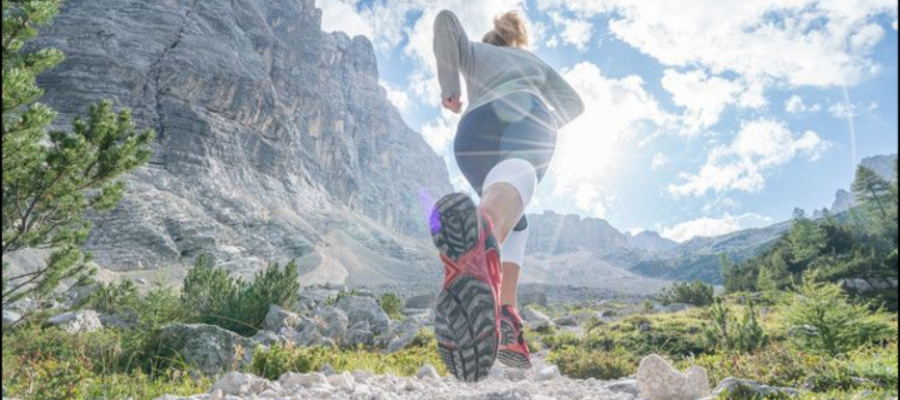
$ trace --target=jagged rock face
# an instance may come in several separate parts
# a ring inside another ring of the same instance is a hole
[[[534,215],[529,215],[530,235],[528,249],[529,253],[564,254],[584,250],[588,250],[596,254],[603,254],[618,253],[630,248],[629,237],[613,227],[605,220],[586,218],[582,218],[576,215],[561,215],[551,212],[545,212],[544,214]]]
[[[426,210],[430,199],[452,191],[444,163],[417,133],[407,127],[380,87],[372,44],[366,38],[321,32],[321,13],[311,0],[71,0],[34,46],[60,48],[68,58],[62,65],[40,77],[39,83],[47,92],[42,100],[60,111],[59,125],[84,112],[89,103],[109,97],[119,106],[132,108],[138,126],[157,129],[153,163],[130,177],[130,191],[116,211],[95,218],[95,228],[87,246],[102,267],[123,271],[184,264],[203,252],[239,271],[252,271],[269,262],[306,257],[316,252],[330,233],[339,230],[368,247],[388,248],[387,254],[402,259],[413,254],[396,234],[427,238]]]

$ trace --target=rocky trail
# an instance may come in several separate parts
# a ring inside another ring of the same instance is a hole
[[[451,378],[440,378],[431,366],[424,367],[417,377],[404,378],[391,376],[377,376],[364,372],[336,374],[329,376],[321,373],[303,374],[286,374],[277,381],[270,381],[250,375],[235,373],[227,375],[214,385],[209,393],[186,398],[166,396],[158,400],[226,400],[284,399],[389,400],[551,400],[635,400],[638,394],[635,380],[608,382],[593,380],[575,380],[560,376],[558,368],[540,364],[528,372],[512,370],[497,366],[488,380],[477,384],[467,384]]]

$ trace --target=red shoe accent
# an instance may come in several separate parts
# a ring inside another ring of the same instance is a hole
[[[502,306],[501,327],[502,334],[498,357],[500,361],[509,367],[527,369],[531,367],[531,354],[524,336],[523,329],[523,320],[515,307],[511,306]]]
[[[488,284],[492,289],[496,307],[497,322],[501,316],[500,302],[500,288],[502,280],[502,268],[499,247],[493,234],[493,224],[487,214],[481,212],[482,223],[479,224],[478,243],[476,247],[461,257],[455,262],[444,254],[440,256],[445,268],[445,277],[443,288],[447,288],[461,276],[466,275],[474,277],[480,281]],[[499,336],[499,325],[498,327],[498,338]]]

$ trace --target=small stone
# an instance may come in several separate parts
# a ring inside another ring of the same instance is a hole
[[[440,376],[436,369],[433,365],[427,364],[418,371],[417,376],[418,379],[427,379],[436,380],[440,379]]]
[[[343,372],[345,373],[335,375],[328,378],[328,383],[333,386],[351,393],[354,390],[355,380],[351,374],[347,372]]]
[[[284,387],[298,387],[309,388],[319,384],[327,383],[326,377],[320,373],[301,374],[291,373],[287,373],[282,375],[279,381]]]
[[[632,379],[623,380],[609,384],[607,387],[608,390],[615,393],[625,393],[636,397],[640,395],[640,391],[638,390],[637,381]]]
[[[558,367],[556,366],[549,366],[541,369],[536,376],[535,380],[539,382],[552,380],[560,378],[562,376]]]
[[[213,385],[212,391],[220,391],[225,395],[245,396],[250,395],[254,395],[262,391],[266,385],[266,381],[253,375],[233,372],[226,375]]]

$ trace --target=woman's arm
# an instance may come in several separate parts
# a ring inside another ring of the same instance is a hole
[[[541,90],[545,99],[553,109],[553,113],[556,120],[558,129],[563,127],[582,114],[585,110],[585,106],[581,98],[575,90],[552,68],[548,66],[548,75],[547,80]]]
[[[449,100],[454,99],[458,102],[461,94],[461,86],[460,75],[463,67],[469,64],[471,56],[471,45],[466,33],[453,12],[445,10],[438,14],[434,26],[434,50],[437,62],[438,77],[442,92],[441,96],[445,103]]]

